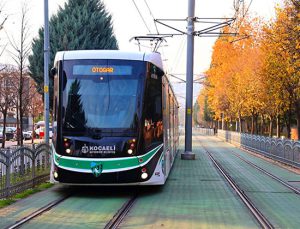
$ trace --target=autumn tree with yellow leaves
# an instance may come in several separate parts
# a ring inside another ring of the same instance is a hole
[[[277,136],[280,135],[281,120],[283,120],[287,130],[287,136],[290,137],[290,131],[293,118],[297,121],[298,134],[300,131],[300,22],[300,5],[299,1],[293,0],[286,0],[283,8],[276,8],[276,19],[261,27],[261,20],[257,19],[248,19],[242,18],[238,23],[238,33],[249,35],[247,39],[243,39],[235,42],[235,38],[229,37],[219,37],[214,45],[211,65],[207,73],[207,79],[205,93],[208,99],[208,105],[214,115],[215,120],[225,119],[228,122],[237,122],[236,129],[240,131],[247,131],[253,134],[264,133],[268,122],[269,135],[273,136],[273,123],[277,120]],[[225,28],[224,32],[232,32],[233,28]],[[246,130],[241,128],[246,126]],[[260,126],[257,124],[260,120]]]
[[[298,1],[287,0],[285,3],[284,8],[276,8],[276,20],[268,25],[265,26],[264,31],[264,38],[261,45],[264,55],[264,60],[262,72],[265,80],[264,82],[266,90],[265,92],[271,101],[265,101],[268,105],[269,115],[277,118],[277,137],[279,130],[279,116],[283,116],[287,130],[287,137],[290,137],[292,119],[294,115],[296,117],[298,133],[300,133],[300,60],[299,56],[300,48],[300,6]]]
[[[242,118],[248,116],[252,117],[252,132],[254,129],[254,122],[255,118],[259,113],[262,106],[260,101],[256,98],[261,97],[261,92],[260,88],[262,87],[258,72],[261,67],[261,60],[260,50],[256,40],[257,36],[252,36],[248,39],[245,39],[238,42],[234,42],[234,38],[230,37],[221,37],[216,41],[213,52],[211,66],[207,73],[207,80],[208,85],[207,92],[209,104],[212,110],[214,111],[216,119],[224,118],[228,121],[237,121],[237,130],[242,131]],[[258,20],[244,20],[239,26],[240,32],[247,33],[251,32],[257,34],[259,30],[257,28],[253,28],[253,25],[259,26]],[[231,32],[226,30],[223,32]]]

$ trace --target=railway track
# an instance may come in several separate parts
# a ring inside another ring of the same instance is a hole
[[[114,229],[118,228],[118,227],[126,216],[130,210],[133,206],[135,201],[136,201],[137,197],[137,195],[135,195],[126,202],[124,204],[114,216],[107,224],[104,228],[105,229]]]
[[[252,214],[262,228],[271,229],[275,228],[271,223],[259,210],[251,201],[250,199],[245,193],[235,182],[232,178],[221,165],[221,164],[217,162],[210,152],[202,145],[203,149],[204,149],[216,168],[229,184],[235,191],[242,201]]]
[[[270,173],[264,169],[253,163],[237,154],[231,151],[231,153],[237,157],[241,160],[249,165],[254,168],[258,170],[264,174],[279,182],[280,183],[294,192],[295,194],[300,195],[300,190],[294,187],[281,179],[277,176],[273,174]]]
[[[71,197],[71,195],[67,195],[63,197],[51,202],[43,207],[25,217],[20,220],[17,221],[13,224],[6,227],[5,229],[14,229],[19,228],[26,223],[40,216],[58,205],[66,200]],[[135,201],[136,201],[137,195],[134,195],[134,196],[128,199],[121,207],[113,217],[106,225],[104,228],[107,229],[113,229],[118,228],[118,227],[126,216],[132,207]]]
[[[13,229],[21,227],[24,224],[30,221],[35,218],[36,218],[42,214],[48,211],[54,207],[58,205],[62,202],[69,198],[72,195],[66,195],[48,204],[43,207],[42,207],[36,211],[30,214],[22,219],[17,221],[13,224],[5,228],[6,229]]]

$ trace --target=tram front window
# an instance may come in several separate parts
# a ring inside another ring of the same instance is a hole
[[[64,112],[63,123],[63,130],[68,131],[84,131],[87,129],[98,129],[102,131],[123,130],[135,130],[135,118],[137,111],[137,103],[140,93],[140,86],[142,78],[142,74],[145,70],[145,66],[139,62],[128,61],[86,60],[76,61],[67,61],[64,63],[63,90],[63,108]]]

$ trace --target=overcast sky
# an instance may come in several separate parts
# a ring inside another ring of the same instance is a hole
[[[153,17],[157,19],[183,19],[187,17],[187,0],[103,0],[113,19],[114,30],[119,44],[119,48],[123,50],[138,50],[138,46],[133,42],[128,42],[133,36],[144,35],[157,32],[153,22]],[[166,71],[170,73],[185,73],[186,59],[186,40],[185,36],[177,36],[172,38],[168,38],[164,47],[159,50],[163,56]],[[19,23],[22,0],[0,0],[4,5],[0,19],[9,14],[7,22],[5,24],[5,29],[0,31],[0,44],[2,47],[7,43],[6,32],[17,39],[19,35]],[[196,5],[195,16],[200,17],[232,17],[234,13],[233,4],[233,0],[196,0]],[[212,49],[215,38],[203,38],[195,37],[195,55],[194,74],[203,73],[209,67]],[[27,0],[30,9],[29,16],[30,29],[32,38],[37,36],[37,31],[44,24],[43,11],[44,13],[43,0]],[[276,3],[282,3],[282,0],[244,0],[246,7],[252,2],[248,12],[268,19],[274,17],[274,8]],[[50,16],[56,12],[59,6],[63,6],[65,0],[49,0],[49,8]],[[9,52],[5,52],[0,58],[0,63],[12,63]],[[169,23],[178,29],[185,30],[186,26],[186,22]],[[159,33],[167,33],[172,32],[165,27],[158,26]],[[134,3],[136,3],[138,9],[143,16],[144,23]],[[196,30],[202,28],[198,23]],[[145,42],[145,45],[151,45]]]
[[[113,18],[114,28],[120,49],[133,50],[138,50],[138,46],[133,44],[136,42],[129,43],[129,39],[134,36],[147,34],[156,32],[152,18],[146,4],[147,2],[152,14],[155,18],[180,19],[186,18],[187,14],[187,0],[117,0],[103,0],[108,10],[111,14]],[[184,45],[186,44],[185,36],[175,36],[177,37],[167,39],[167,46],[160,50],[165,55],[164,59],[168,59],[167,64],[169,71],[178,73],[182,73],[185,65],[185,57],[186,53]],[[195,16],[202,17],[229,17],[233,16],[233,0],[196,0],[196,5]],[[210,62],[211,48],[214,42],[214,38],[203,38],[195,37],[195,72],[202,72],[206,70]],[[0,0],[4,5],[2,19],[5,13],[9,15],[8,21],[5,24],[5,29],[9,34],[13,34],[17,39],[19,28],[18,20],[20,15],[22,0]],[[44,22],[43,15],[43,0],[27,0],[30,10],[29,24],[31,25],[31,35],[36,37],[38,28],[42,26]],[[280,0],[253,0],[249,12],[268,18],[274,16],[274,7],[276,3],[281,2]],[[59,5],[63,6],[64,0],[49,0],[49,7],[50,15],[56,12]],[[172,26],[185,30],[186,22],[177,22],[175,25],[173,22]],[[0,33],[0,45],[5,45],[5,33],[2,29]],[[134,4],[135,1],[146,22],[147,26],[144,24]],[[159,26],[157,30],[161,33],[170,32],[166,27]],[[247,6],[252,0],[245,0]],[[2,57],[1,62],[6,62]]]

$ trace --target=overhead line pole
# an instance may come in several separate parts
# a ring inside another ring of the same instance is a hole
[[[49,144],[49,68],[49,25],[48,6],[48,0],[44,0],[44,111],[45,131],[45,143]]]
[[[185,125],[185,152],[181,154],[181,159],[186,160],[195,160],[195,155],[192,151],[192,120],[193,98],[193,78],[194,56],[194,27],[195,15],[194,17],[195,11],[195,0],[189,0],[188,5],[187,31],[187,60],[186,71],[187,75],[186,86],[186,102]]]
[[[187,54],[186,77],[186,100],[185,123],[185,151],[181,155],[181,159],[191,160],[195,160],[195,155],[192,151],[192,125],[193,103],[193,82],[194,48],[194,36],[205,37],[214,37],[227,36],[238,35],[235,33],[215,32],[213,31],[219,30],[224,27],[229,26],[235,21],[235,18],[200,18],[194,16],[195,12],[195,0],[188,0],[188,15],[187,19],[154,19],[155,23],[158,23],[164,26],[177,32],[178,33],[160,34],[155,35],[169,35],[173,36],[178,35],[187,35]],[[172,26],[162,22],[163,21],[182,21],[187,20],[187,32],[175,28]],[[199,31],[195,31],[194,26],[195,23],[208,23],[213,25]],[[196,79],[194,83],[199,83],[203,84],[205,82],[201,82]],[[227,20],[224,22],[218,22],[214,20]],[[210,22],[207,20],[211,20]]]

